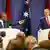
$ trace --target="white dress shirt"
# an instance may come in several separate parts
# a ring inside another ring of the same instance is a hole
[[[49,23],[50,25],[50,16],[48,16]]]
[[[48,16],[48,20],[50,21],[50,16]]]
[[[0,21],[2,24],[2,25],[4,29],[4,25],[3,20],[0,19]]]

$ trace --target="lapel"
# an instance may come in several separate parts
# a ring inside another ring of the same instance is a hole
[[[7,21],[3,20],[4,26],[4,28],[8,28],[9,26],[8,27]]]

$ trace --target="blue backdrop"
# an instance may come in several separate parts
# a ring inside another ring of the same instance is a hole
[[[4,9],[3,6],[4,8],[3,0],[0,0],[0,13],[4,11]]]
[[[36,38],[37,36],[36,29],[37,29],[39,22],[40,19],[43,15],[43,11],[45,7],[46,0],[30,0],[30,4],[31,16],[31,27],[32,33]],[[24,4],[24,0],[11,0],[10,4],[11,2],[11,9],[12,21],[14,25],[16,21],[16,20],[20,20],[22,18],[21,14],[23,11]],[[3,3],[5,1],[2,0],[0,0],[0,12],[4,11],[4,8]]]
[[[40,19],[43,15],[43,11],[45,7],[45,4],[46,0],[31,0],[30,3],[31,16],[31,22],[32,34],[36,37],[37,37],[37,33],[36,32],[39,22]]]

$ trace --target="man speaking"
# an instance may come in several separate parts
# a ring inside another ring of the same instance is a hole
[[[50,17],[49,13],[50,15],[49,9],[44,9],[44,18],[43,16],[40,20],[40,23],[38,29],[42,28],[40,29],[46,29],[50,28]]]
[[[0,14],[0,28],[8,28],[8,25],[6,17],[7,17],[5,13],[4,12]]]

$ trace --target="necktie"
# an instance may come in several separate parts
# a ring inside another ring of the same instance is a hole
[[[49,23],[50,25],[50,15],[48,18]]]
[[[46,20],[49,27],[50,25],[50,21],[47,16]]]

